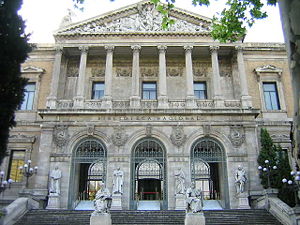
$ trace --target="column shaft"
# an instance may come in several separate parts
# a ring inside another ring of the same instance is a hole
[[[238,70],[240,78],[241,90],[241,96],[248,96],[248,88],[246,75],[244,61],[243,54],[243,50],[241,46],[236,46],[237,54],[237,58]]]
[[[113,73],[113,54],[114,46],[105,46],[106,54],[106,59],[105,76],[105,89],[104,93],[106,98],[111,98],[112,96],[112,81]]]
[[[79,48],[81,52],[80,62],[79,71],[79,75],[77,85],[77,91],[76,93],[77,97],[82,98],[84,98],[85,81],[86,65],[87,61],[88,47],[84,46],[79,47]]]
[[[210,46],[211,55],[212,67],[212,76],[213,94],[213,98],[216,99],[221,99],[222,97],[220,85],[220,74],[219,69],[218,52],[219,46]]]
[[[139,87],[140,87],[139,83],[140,73],[139,58],[139,54],[141,47],[142,46],[136,45],[131,47],[133,51],[132,73],[132,90],[130,100],[130,106],[133,108],[139,108],[140,106],[140,94]]]
[[[192,51],[193,47],[191,46],[184,46],[185,52],[185,58],[186,76],[186,90],[187,98],[194,98],[194,89],[193,84],[194,86],[193,80],[193,76],[192,59]]]
[[[159,97],[163,96],[167,96],[167,88],[166,71],[166,59],[165,54],[167,47],[165,46],[158,46],[159,52],[159,91],[158,93]]]

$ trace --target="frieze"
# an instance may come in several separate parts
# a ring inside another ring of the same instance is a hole
[[[105,75],[105,68],[92,68],[91,71],[92,77],[104,77]]]
[[[59,125],[55,127],[53,136],[53,140],[56,145],[56,146],[61,148],[67,145],[69,138],[68,127],[63,125]]]
[[[75,33],[77,34],[84,33],[95,34],[99,33],[118,32],[169,32],[194,32],[198,33],[201,32],[207,33],[211,30],[208,22],[202,20],[198,22],[194,23],[189,22],[181,19],[170,16],[170,19],[175,19],[175,24],[171,25],[168,30],[164,30],[161,25],[162,23],[162,15],[156,11],[154,5],[149,4],[142,7],[138,7],[138,13],[133,15],[129,15],[125,17],[115,19],[111,21],[104,20],[100,19],[89,22],[76,27],[72,27],[58,32],[58,34],[71,34]]]
[[[132,71],[131,67],[117,67],[116,70],[116,76],[119,77],[131,77],[132,75]]]
[[[12,143],[34,143],[36,139],[36,136],[31,136],[23,134],[17,133],[19,134],[9,136],[9,142]]]
[[[168,67],[167,70],[167,76],[172,77],[181,77],[183,74],[183,67]]]
[[[77,67],[68,67],[67,72],[67,77],[78,77],[79,73],[79,68]]]
[[[291,141],[290,136],[291,135],[279,133],[274,133],[276,134],[272,134],[270,135],[272,139],[276,142],[289,142]]]
[[[228,136],[231,142],[234,147],[239,147],[244,143],[245,139],[245,134],[243,126],[235,125],[237,126],[231,126],[230,128],[230,132],[229,136]]]
[[[193,63],[193,75],[196,77],[208,77],[211,72],[211,65],[212,64],[203,62],[199,63],[199,62],[197,63]]]
[[[112,141],[113,144],[119,147],[122,146],[124,146],[129,137],[128,134],[125,133],[125,131],[124,127],[120,126],[114,128],[114,131],[111,137]]]
[[[176,127],[172,127],[172,132],[170,136],[170,141],[171,139],[172,144],[178,147],[182,146],[185,142],[187,137],[184,132],[183,126],[177,125]]]
[[[140,69],[140,73],[142,77],[157,77],[159,72],[158,69],[158,67],[150,66],[142,66]]]

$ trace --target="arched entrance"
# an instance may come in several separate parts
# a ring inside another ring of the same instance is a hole
[[[91,201],[93,200],[101,182],[105,183],[106,179],[106,172],[107,152],[105,147],[103,143],[99,140],[95,138],[86,138],[82,140],[75,146],[72,157],[72,163],[70,180],[69,197],[69,208],[73,209],[77,206],[80,201]]]
[[[130,209],[167,209],[167,186],[166,165],[165,152],[164,147],[162,143],[156,139],[152,138],[144,138],[137,142],[134,147],[132,152],[131,169],[131,194]]]
[[[196,141],[192,146],[191,151],[191,169],[192,181],[196,183],[196,186],[202,190],[205,200],[216,200],[220,203],[223,208],[229,208],[229,204],[228,187],[226,163],[225,155],[224,150],[220,143],[216,140],[212,138],[201,138]]]

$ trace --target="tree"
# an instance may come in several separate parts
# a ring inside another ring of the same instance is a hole
[[[27,58],[27,54],[31,49],[28,43],[27,44],[28,37],[24,32],[24,22],[21,17],[17,13],[22,4],[22,0],[0,0],[0,77],[0,152],[0,164],[6,155],[7,143],[9,135],[9,129],[15,125],[14,112],[17,110],[23,99],[24,87],[27,79],[21,78],[20,66],[25,60]]]
[[[247,31],[247,27],[251,27],[257,19],[262,19],[267,17],[267,13],[261,9],[266,5],[276,5],[277,0],[265,0],[267,1],[259,0],[227,0],[226,3],[227,7],[223,9],[219,16],[213,18],[213,22],[211,34],[213,38],[222,42],[232,42],[243,39]],[[175,20],[170,17],[170,11],[174,8],[174,4],[176,0],[162,0],[151,0],[152,3],[155,4],[157,10],[163,15],[162,26],[165,30],[171,25],[175,23]],[[211,0],[191,0],[193,5],[208,6]],[[82,9],[81,5],[86,1],[84,0],[73,0],[75,4],[75,7]]]
[[[257,160],[258,164],[264,168],[270,166],[270,167],[277,166],[276,160],[277,162],[276,152],[277,148],[276,147],[273,143],[272,139],[266,129],[262,128],[261,131],[260,137],[261,145],[261,149],[259,153],[258,158]],[[277,183],[275,179],[277,171],[271,169],[270,172],[270,187],[275,188],[277,188]],[[262,172],[260,173],[261,183],[264,188],[268,188],[268,179],[267,174],[266,172]],[[264,162],[268,159],[269,163]]]

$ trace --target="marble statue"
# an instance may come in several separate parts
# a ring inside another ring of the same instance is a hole
[[[235,179],[236,189],[237,193],[242,193],[244,192],[245,184],[247,180],[246,173],[245,169],[240,165],[239,164],[238,168],[235,173]]]
[[[124,173],[121,169],[120,171],[120,167],[118,167],[113,173],[114,177],[113,184],[113,194],[122,194],[123,192],[123,179]]]
[[[102,183],[99,190],[97,192],[94,201],[93,199],[95,210],[93,213],[94,215],[96,214],[109,213],[110,207],[111,209],[112,197],[109,191],[105,186],[103,183]]]
[[[50,181],[49,190],[50,194],[52,193],[54,194],[58,194],[59,196],[60,192],[60,183],[62,175],[62,173],[56,165],[55,169],[50,172]]]
[[[192,183],[190,187],[187,189],[186,194],[186,213],[197,213],[202,212],[203,204],[203,195],[201,190],[200,189],[196,189],[195,183]]]
[[[175,191],[176,194],[184,194],[185,192],[185,175],[182,169],[180,167],[175,173],[175,186],[176,190]]]

